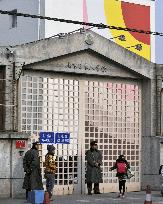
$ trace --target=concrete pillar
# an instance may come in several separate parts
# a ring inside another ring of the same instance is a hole
[[[13,96],[13,65],[12,63],[7,65],[6,64],[5,77],[5,84],[4,99],[5,113],[4,126],[4,130],[11,131],[13,130],[13,126],[14,116],[13,112],[14,108],[13,110],[14,105]]]
[[[160,160],[160,139],[158,138],[156,134],[158,126],[157,125],[158,118],[157,113],[157,105],[156,80],[156,74],[154,69],[153,72],[152,70],[153,74],[151,81],[150,79],[146,80],[143,80],[142,92],[142,136],[141,157],[141,187],[144,191],[147,185],[151,185],[152,189],[159,190],[160,186],[160,180],[158,170],[159,172]]]
[[[141,181],[141,189],[144,190],[145,190],[147,185],[150,185],[153,190],[160,190],[160,179],[159,175],[160,159],[160,138],[155,136],[143,136],[142,139],[142,153],[141,151],[142,156]]]
[[[19,79],[22,72],[23,63],[15,62],[14,63],[14,67],[13,65],[14,72],[14,76],[13,91],[13,100],[14,102],[13,113],[14,120],[13,123],[14,121],[13,125],[14,131],[19,131],[18,128],[18,119],[19,115],[17,114],[21,111],[18,111],[19,107],[20,109],[19,105],[19,101],[20,97],[18,96],[20,96],[19,89]]]
[[[25,151],[27,151],[28,144],[28,140],[29,136],[25,133],[13,132],[8,133],[4,132],[0,132],[0,153],[1,151],[0,158],[0,187],[1,185],[0,197],[20,197],[24,196],[25,191],[22,188],[23,180],[24,176],[23,165],[23,158]],[[24,149],[17,149],[16,146],[16,141],[18,140],[22,140],[26,142],[26,148]],[[22,151],[23,155],[20,155],[20,151]]]
[[[157,111],[157,127],[156,134],[157,136],[161,136],[161,97],[162,83],[162,75],[157,75],[157,89],[156,87],[157,93],[157,107],[156,105]]]

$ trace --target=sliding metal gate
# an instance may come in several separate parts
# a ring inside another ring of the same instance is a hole
[[[21,76],[19,89],[20,96],[19,107],[20,105],[19,124],[20,131],[31,133],[31,139],[36,140],[40,131],[71,132],[71,145],[56,145],[56,159],[58,170],[56,175],[55,194],[63,194],[82,193],[86,193],[85,176],[85,151],[91,147],[89,145],[92,140],[98,141],[98,147],[103,155],[103,163],[102,167],[103,175],[103,182],[100,186],[102,192],[110,192],[117,191],[117,179],[115,176],[116,172],[109,172],[109,169],[114,163],[119,154],[125,154],[130,164],[135,177],[130,180],[127,185],[130,191],[140,189],[140,143],[141,129],[140,125],[141,111],[141,90],[138,84],[130,81],[107,80],[103,80],[99,78],[80,78],[54,74],[55,75],[49,75],[41,73],[27,73],[23,76]],[[46,153],[46,145],[42,145],[40,150],[41,166]]]

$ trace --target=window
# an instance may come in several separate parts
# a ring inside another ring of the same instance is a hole
[[[16,28],[17,26],[17,19],[16,12],[17,14],[17,9],[15,9],[11,11],[13,14],[12,16],[11,14],[11,28]]]

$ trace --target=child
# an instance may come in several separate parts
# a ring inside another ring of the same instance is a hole
[[[124,155],[120,155],[118,159],[116,161],[113,167],[110,168],[110,172],[111,171],[115,169],[117,169],[117,172],[116,177],[118,177],[119,183],[119,192],[120,192],[118,196],[119,197],[125,198],[124,197],[125,189],[125,185],[127,177],[127,170],[130,169],[129,163],[126,161]]]

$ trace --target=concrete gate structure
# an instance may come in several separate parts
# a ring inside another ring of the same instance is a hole
[[[103,172],[103,182],[100,186],[102,192],[112,192],[117,191],[117,180],[114,172],[109,173],[109,169],[114,163],[119,154],[124,153],[130,164],[135,177],[128,181],[127,185],[128,191],[137,191],[144,188],[147,184],[151,185],[153,189],[158,189],[159,181],[158,169],[160,164],[159,159],[160,140],[159,135],[159,124],[158,115],[160,114],[158,105],[158,88],[160,85],[156,79],[157,71],[157,66],[123,48],[91,31],[67,35],[62,38],[56,37],[18,46],[12,48],[12,52],[9,58],[13,63],[13,71],[16,81],[13,92],[14,94],[12,102],[18,104],[13,109],[14,116],[13,123],[14,125],[13,130],[30,134],[32,140],[37,140],[40,131],[69,132],[71,136],[70,145],[56,145],[56,161],[58,164],[58,170],[56,177],[55,194],[86,193],[85,176],[85,151],[89,149],[90,141],[95,140],[98,142],[98,146],[103,155],[102,174]],[[46,145],[42,145],[40,150],[41,162],[41,166],[46,152]]]

